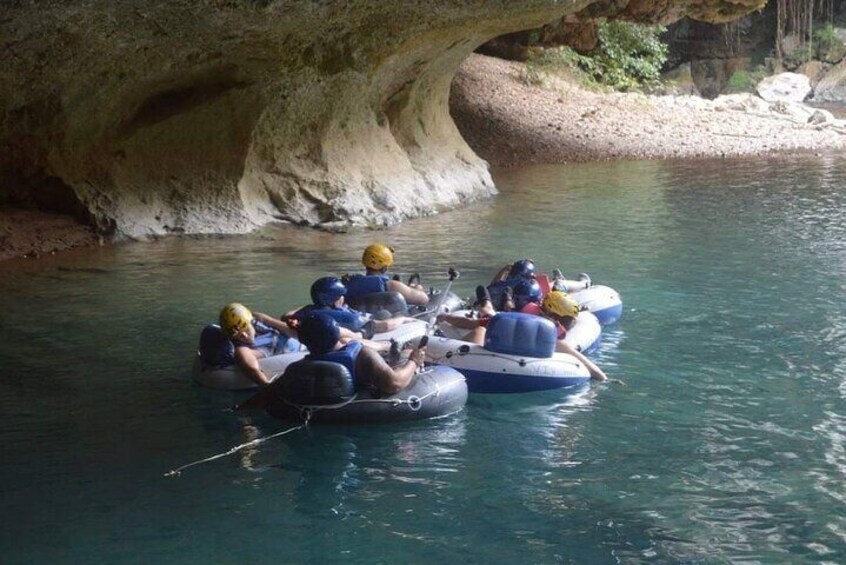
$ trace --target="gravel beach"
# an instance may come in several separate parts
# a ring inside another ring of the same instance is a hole
[[[713,101],[691,96],[654,96],[635,93],[601,93],[587,90],[569,80],[548,76],[538,85],[528,84],[522,77],[524,64],[474,54],[463,63],[453,83],[451,99],[451,112],[462,134],[472,148],[493,166],[508,166],[527,163],[560,163],[620,159],[704,158],[758,155],[771,153],[843,151],[846,147],[846,123],[802,104],[777,102],[770,104],[752,94],[722,96]]]

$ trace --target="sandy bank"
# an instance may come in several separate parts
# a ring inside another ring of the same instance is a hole
[[[548,77],[542,85],[528,85],[521,78],[522,64],[474,54],[463,63],[453,84],[450,110],[461,132],[474,150],[492,165],[505,166],[526,163],[559,163],[617,159],[706,158],[802,151],[846,150],[846,122],[839,120],[822,124],[807,123],[812,110],[802,105],[769,104],[751,94],[721,97],[714,101],[688,96],[653,96],[617,93],[605,94],[589,91],[564,79]]]
[[[0,210],[0,260],[22,257],[33,258],[73,248],[98,245],[100,239],[91,227],[84,225],[67,216],[31,210],[5,207]]]

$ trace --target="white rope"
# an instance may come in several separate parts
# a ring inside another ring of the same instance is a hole
[[[269,440],[306,427],[306,423],[272,435],[256,439],[240,445],[236,446],[225,452],[200,460],[187,464],[167,472],[162,476],[167,477],[179,476],[183,470],[193,466],[219,459],[233,454],[245,448],[259,445]]]
[[[435,389],[424,395],[419,397],[409,397],[409,399],[398,399],[400,398],[388,399],[377,398],[369,399],[357,399],[355,396],[345,402],[331,405],[304,405],[292,403],[284,400],[282,401],[292,407],[312,412],[329,409],[339,409],[351,404],[384,403],[390,404],[394,406],[399,406],[405,404],[418,404],[431,397],[436,397],[440,395],[442,388],[436,381],[435,384]],[[448,388],[454,384],[464,382],[464,379],[457,379],[446,384],[445,387]],[[410,398],[415,398],[414,402]]]
[[[432,357],[432,361],[437,364],[438,363],[455,356],[464,357],[470,356],[491,357],[503,359],[511,361],[521,366],[537,363],[551,362],[565,364],[575,366],[579,366],[579,362],[562,359],[548,358],[517,358],[503,354],[488,351],[482,352],[473,352],[475,351],[462,352],[458,350],[451,350],[439,357]]]

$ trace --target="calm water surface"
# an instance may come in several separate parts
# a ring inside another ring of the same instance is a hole
[[[248,237],[123,245],[28,263],[4,263],[0,274],[2,409],[0,481],[0,546],[4,563],[92,562],[597,563],[683,562],[844,563],[846,557],[846,158],[819,158],[682,163],[609,163],[499,171],[495,177],[503,193],[494,200],[395,227],[382,234],[360,233],[337,235],[283,228]],[[199,330],[225,303],[236,299],[273,314],[306,302],[308,284],[318,276],[355,270],[362,247],[378,237],[396,246],[399,271],[420,270],[431,284],[441,285],[450,265],[463,272],[455,288],[466,296],[504,262],[530,255],[546,270],[584,271],[621,292],[627,309],[620,324],[608,330],[596,360],[628,385],[602,384],[576,395],[553,392],[512,396],[473,395],[464,413],[421,424],[357,428],[315,428],[290,434],[234,456],[189,469],[179,478],[163,479],[164,471],[289,427],[263,415],[237,416],[224,411],[240,396],[198,388],[190,382],[189,367]]]

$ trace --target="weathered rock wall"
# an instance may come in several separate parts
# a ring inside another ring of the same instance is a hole
[[[448,112],[450,82],[462,60],[485,40],[508,32],[533,28],[589,6],[591,0],[451,1],[362,2],[293,0],[89,0],[43,1],[7,0],[0,9],[0,200],[85,215],[103,231],[128,236],[173,232],[246,231],[275,218],[311,225],[386,224],[494,193],[487,166],[463,141]],[[663,18],[693,12],[748,9],[760,0],[622,1],[594,3],[594,14],[632,13],[639,17],[654,8]]]

